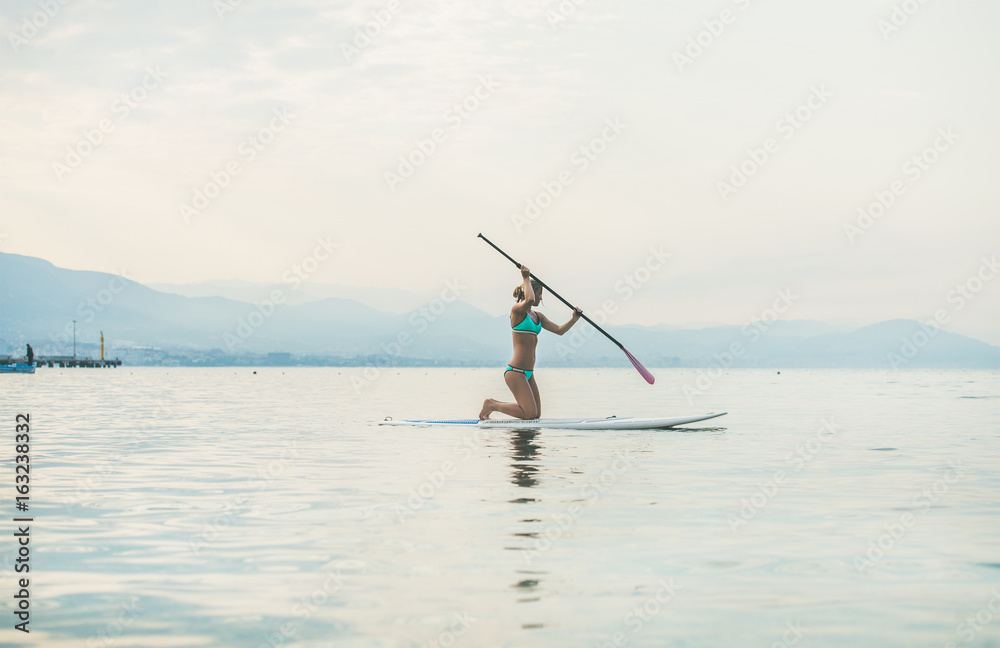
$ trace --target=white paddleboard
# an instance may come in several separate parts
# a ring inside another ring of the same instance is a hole
[[[628,430],[665,428],[712,419],[727,414],[724,412],[673,418],[621,418],[617,417],[574,419],[535,419],[531,420],[509,419],[490,419],[486,420],[470,419],[446,420],[394,420],[388,417],[378,425],[430,427],[435,426],[465,426],[485,428],[516,429],[522,428],[535,429],[541,428],[554,429],[622,429]]]

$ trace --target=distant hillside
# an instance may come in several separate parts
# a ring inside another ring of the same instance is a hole
[[[382,351],[382,345],[399,338],[400,334],[410,331],[413,340],[404,349],[406,355],[419,353],[431,358],[450,350],[482,356],[503,355],[503,344],[482,344],[462,334],[462,329],[483,333],[484,323],[497,319],[461,303],[448,306],[449,317],[431,323],[423,315],[389,315],[352,300],[330,298],[296,305],[242,302],[218,297],[187,297],[160,292],[116,275],[60,269],[41,259],[0,253],[0,338],[18,346],[30,340],[40,354],[66,354],[72,347],[73,320],[77,321],[77,341],[96,342],[102,329],[109,343],[208,350],[215,348],[227,351],[283,351],[318,354],[374,354]],[[292,291],[287,287],[279,299],[285,299]]]
[[[434,302],[405,314],[386,313],[351,299],[331,298],[295,303],[287,286],[272,286],[286,304],[253,303],[215,296],[190,297],[158,291],[115,275],[60,269],[41,259],[0,252],[0,355],[9,348],[20,354],[25,342],[31,342],[39,355],[71,353],[73,320],[77,321],[78,346],[96,343],[103,329],[109,347],[143,346],[206,351],[219,348],[227,353],[283,351],[298,354],[349,356],[380,355],[442,363],[504,364],[509,359],[511,340],[506,314],[490,315],[463,302]],[[734,326],[721,326],[690,330],[665,325],[605,327],[648,366],[823,367],[889,367],[894,355],[907,367],[1000,368],[1000,348],[961,335],[940,331],[911,355],[904,343],[908,338],[923,343],[918,322],[893,320],[850,331],[822,322],[797,321],[773,322],[763,330]],[[625,366],[623,353],[583,322],[562,338],[545,335],[538,351],[539,366]]]

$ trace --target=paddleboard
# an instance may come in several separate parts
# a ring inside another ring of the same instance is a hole
[[[378,425],[427,427],[436,426],[464,426],[486,428],[515,429],[525,428],[532,429],[544,428],[549,429],[579,429],[583,430],[596,429],[620,429],[627,430],[668,428],[681,425],[703,421],[725,415],[724,412],[673,418],[637,418],[633,417],[621,418],[617,417],[572,419],[568,418],[558,419],[541,419],[525,420],[504,418],[483,420],[473,419],[441,420],[394,420],[388,417]]]

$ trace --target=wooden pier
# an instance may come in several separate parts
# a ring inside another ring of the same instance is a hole
[[[50,368],[58,367],[63,368],[115,368],[122,365],[121,359],[107,359],[75,358],[72,356],[36,356],[34,360],[35,367],[41,367],[46,366]],[[4,358],[0,358],[0,364],[12,364],[25,361],[24,359]]]

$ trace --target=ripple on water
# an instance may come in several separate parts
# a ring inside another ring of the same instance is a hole
[[[61,543],[57,545],[44,546],[35,550],[44,553],[48,553],[59,554],[64,553],[68,554],[75,553],[82,554],[103,551],[108,551],[110,547],[102,547],[90,545],[78,545],[66,543]]]
[[[820,560],[790,560],[784,561],[776,566],[774,572],[803,575],[814,574],[851,574],[856,573],[856,569],[847,561],[840,559],[831,559]]]

